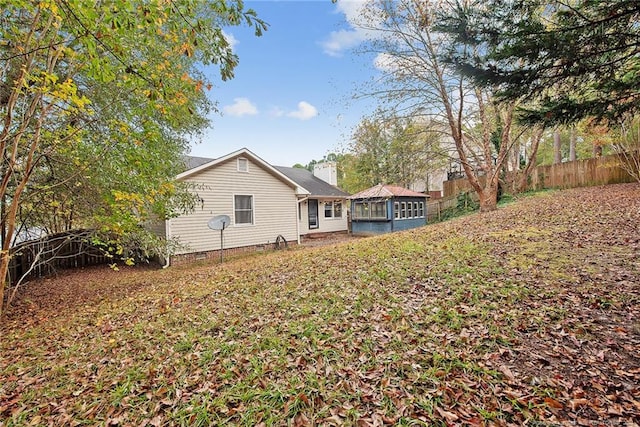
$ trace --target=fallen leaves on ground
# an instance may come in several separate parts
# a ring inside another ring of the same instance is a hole
[[[1,325],[0,386],[0,425],[79,425],[84,424],[153,426],[176,425],[343,425],[366,426],[401,425],[615,425],[638,426],[640,410],[640,185],[629,184],[543,193],[523,198],[489,214],[478,214],[414,230],[316,248],[292,250],[234,260],[223,265],[195,265],[161,270],[126,268],[118,272],[100,268],[71,272],[28,284]]]

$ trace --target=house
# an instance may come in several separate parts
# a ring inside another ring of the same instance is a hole
[[[379,184],[349,197],[351,202],[352,234],[377,234],[402,230],[418,227],[426,224],[426,207],[427,195],[397,186]]]
[[[310,193],[299,197],[298,218],[300,222],[300,233],[305,236],[311,237],[327,233],[348,232],[347,197],[350,195],[305,169],[276,166],[276,169]],[[326,170],[326,166],[323,165],[322,170]]]
[[[222,247],[226,250],[236,250],[240,248],[257,248],[274,243],[279,236],[290,242],[297,242],[299,238],[297,210],[298,206],[298,198],[308,195],[308,191],[303,188],[246,148],[243,148],[220,158],[214,159],[195,157],[188,157],[186,163],[187,170],[177,176],[177,180],[194,184],[201,203],[193,212],[165,221],[163,230],[159,230],[168,240],[175,239],[181,244],[171,262],[211,258],[216,257]],[[223,232],[223,242],[221,243],[220,232],[212,230],[208,227],[209,220],[218,215],[228,215],[232,222]]]
[[[177,176],[177,180],[193,184],[202,202],[193,212],[169,219],[155,227],[155,231],[169,240],[177,240],[180,245],[170,262],[172,263],[219,257],[221,247],[227,253],[265,248],[283,240],[290,244],[300,243],[301,236],[313,231],[322,232],[342,231],[347,229],[346,216],[343,212],[347,194],[314,177],[309,171],[274,167],[247,149],[243,148],[220,158],[186,157],[186,171]],[[208,224],[211,219],[220,215],[229,215],[230,223],[222,232],[210,229]],[[314,205],[317,209],[314,220]]]

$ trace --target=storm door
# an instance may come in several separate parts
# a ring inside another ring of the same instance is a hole
[[[308,199],[308,217],[309,229],[316,229],[319,227],[318,210],[318,199]]]

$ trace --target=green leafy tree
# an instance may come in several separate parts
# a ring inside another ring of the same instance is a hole
[[[354,132],[349,155],[344,157],[342,162],[344,173],[345,191],[356,192],[380,183],[398,185],[408,188],[420,181],[425,181],[428,174],[444,165],[449,158],[441,148],[440,135],[430,124],[421,124],[415,121],[398,117],[385,117],[379,113],[368,118],[363,119]]]
[[[530,101],[520,110],[523,121],[552,125],[573,122],[590,117],[616,121],[626,115],[637,111],[640,106],[640,28],[640,3],[634,0],[614,0],[596,1],[584,0],[562,1],[541,0],[483,1],[460,2],[443,17],[441,29],[454,37],[456,42],[446,55],[448,61],[456,65],[463,74],[472,78],[483,87],[498,88],[499,98],[513,101],[523,99]],[[481,48],[481,54],[469,55],[455,48],[461,43],[471,43]]]
[[[0,302],[4,301],[11,244],[21,220],[55,230],[77,224],[99,226],[104,232],[116,237],[139,232],[141,223],[153,214],[167,216],[189,204],[171,180],[182,166],[180,159],[190,137],[198,134],[207,124],[206,114],[214,108],[204,91],[212,86],[201,71],[203,65],[218,66],[222,80],[231,79],[238,60],[221,29],[225,26],[246,24],[254,27],[258,36],[267,26],[239,1],[221,1],[199,2],[187,0],[156,2],[114,0],[103,2],[72,0],[0,1],[0,149],[2,156],[0,191],[1,215]]]
[[[640,116],[636,115],[628,118],[618,127],[614,130],[615,138],[615,142],[611,145],[614,152],[620,156],[620,164],[634,179],[640,183]]]

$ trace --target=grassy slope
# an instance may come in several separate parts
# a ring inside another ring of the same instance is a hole
[[[487,425],[547,425],[555,423],[637,423],[640,412],[640,186],[632,184],[549,193],[526,198],[490,214],[470,216],[424,228],[322,248],[293,250],[240,259],[221,266],[200,266],[156,271],[133,269],[118,272],[96,269],[46,280],[29,287],[1,327],[0,382],[0,425],[118,424],[123,425],[212,424],[345,425]]]

